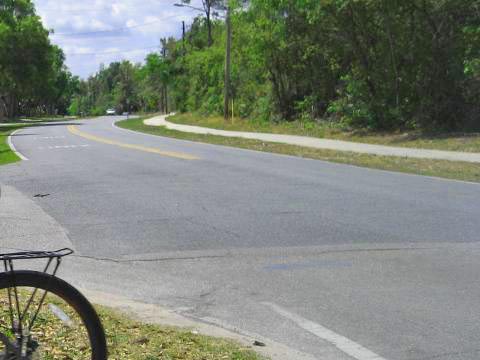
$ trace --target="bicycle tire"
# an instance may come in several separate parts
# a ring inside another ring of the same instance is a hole
[[[108,355],[105,333],[99,317],[92,305],[77,289],[62,279],[43,273],[34,271],[22,270],[20,271],[8,272],[0,273],[0,290],[15,287],[30,287],[44,290],[61,298],[71,306],[77,313],[81,319],[87,331],[91,348],[92,360],[106,360]]]

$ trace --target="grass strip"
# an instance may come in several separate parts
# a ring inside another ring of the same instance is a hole
[[[109,349],[110,358],[119,360],[128,359],[139,359],[152,360],[156,359],[209,360],[225,359],[232,360],[259,360],[263,358],[254,352],[232,341],[201,335],[188,330],[141,323],[134,320],[117,311],[100,306],[98,310],[106,332]]]
[[[7,126],[0,126],[0,165],[4,165],[16,162],[20,160],[18,156],[12,151],[8,143],[8,138],[10,134],[19,129],[26,126],[22,125],[11,125]]]
[[[119,311],[108,307],[96,306],[96,310],[100,317],[106,334],[109,355],[109,359],[120,360],[171,360],[175,359],[190,360],[215,360],[219,359],[240,360],[258,360],[263,359],[250,349],[228,340],[201,335],[185,329],[142,323]],[[42,359],[59,359],[82,360],[92,358],[86,329],[77,313],[70,306],[57,296],[49,294],[44,301],[32,331],[32,335],[39,345],[39,352]],[[13,337],[10,327],[10,318],[8,296],[7,290],[3,289],[0,293],[0,333]],[[22,310],[32,295],[33,288],[27,288],[21,287],[17,293]],[[42,293],[41,291],[35,298],[25,318],[30,319],[38,308]],[[62,318],[57,315],[62,314]]]
[[[22,128],[40,126],[44,125],[44,121],[39,121],[27,122],[19,120],[18,119],[19,123],[0,123],[0,166],[16,162],[21,159],[13,152],[8,143],[8,137],[15,131]],[[72,119],[50,119],[47,121],[57,122],[61,122],[70,120]]]
[[[419,159],[373,155],[318,149],[278,143],[269,143],[255,140],[189,133],[178,131],[156,126],[148,126],[143,123],[144,118],[117,121],[118,126],[123,128],[150,134],[180,139],[254,150],[328,161],[338,163],[347,164],[377,169],[452,179],[476,182],[480,182],[480,165],[466,162],[456,162],[441,160]]]
[[[365,130],[349,131],[343,130],[339,127],[327,122],[307,122],[297,121],[276,123],[272,122],[261,122],[244,119],[235,119],[229,122],[225,122],[223,117],[213,116],[206,117],[190,113],[183,113],[169,117],[169,121],[180,124],[200,126],[224,130],[236,131],[259,132],[315,137],[392,146],[418,148],[470,152],[480,152],[480,133],[449,133],[433,132],[427,133],[418,131],[400,132],[374,132]]]

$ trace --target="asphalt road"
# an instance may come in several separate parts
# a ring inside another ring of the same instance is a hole
[[[62,123],[23,130],[11,138],[15,147],[30,160],[0,168],[0,183],[13,187],[30,199],[63,228],[70,244],[81,256],[65,269],[64,276],[77,285],[167,306],[184,315],[276,341],[319,359],[477,359],[480,352],[480,246],[480,185],[366,169],[317,161],[150,136],[114,128],[110,117],[76,122],[75,129]],[[26,235],[18,245],[42,246]],[[37,193],[49,196],[33,198]]]

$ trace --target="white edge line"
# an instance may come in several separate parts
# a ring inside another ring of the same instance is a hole
[[[267,302],[262,302],[263,305],[267,306],[280,315],[290,320],[295,323],[300,327],[314,335],[330,343],[346,354],[358,360],[386,360],[386,359],[355,342],[321,325],[306,319],[300,316],[290,312],[273,303]]]
[[[111,124],[112,127],[118,129],[127,131],[131,131],[132,130],[124,129],[116,125],[116,122],[123,121],[123,119],[121,120],[113,120]]]
[[[28,161],[29,159],[19,152],[15,147],[12,141],[12,136],[13,136],[22,129],[17,129],[19,130],[16,130],[9,135],[7,140],[8,144],[11,149],[20,159],[24,161]]]
[[[116,123],[121,121],[128,120],[130,120],[128,119],[123,119],[119,120],[113,120],[113,122],[111,124],[113,128],[126,132],[133,133],[145,136],[152,137],[154,137],[158,138],[162,136],[145,133],[138,131],[127,129],[117,126]],[[135,118],[130,118],[130,119],[134,119]]]

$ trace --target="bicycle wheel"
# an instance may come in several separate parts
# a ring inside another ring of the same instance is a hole
[[[107,360],[107,349],[104,331],[99,318],[89,301],[77,290],[65,281],[47,274],[33,271],[17,271],[0,273],[0,360],[12,360],[16,359],[31,360],[69,359],[73,360],[82,359]]]

